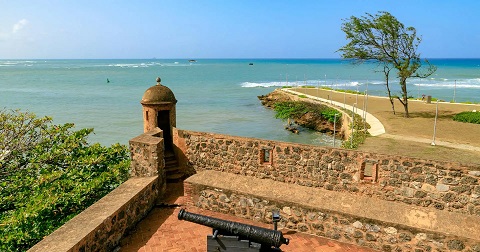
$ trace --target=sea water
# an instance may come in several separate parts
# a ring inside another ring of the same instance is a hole
[[[354,65],[347,61],[336,59],[198,59],[194,62],[184,59],[111,59],[105,60],[0,60],[0,109],[19,109],[32,112],[40,116],[52,116],[56,124],[74,122],[77,128],[95,128],[89,140],[107,145],[118,142],[127,145],[128,140],[142,133],[143,129],[141,99],[145,90],[156,84],[155,80],[158,76],[162,78],[162,84],[168,86],[174,93],[177,100],[177,127],[188,130],[203,131],[258,138],[321,145],[332,145],[333,137],[304,129],[297,135],[283,129],[286,122],[275,118],[275,112],[262,106],[257,96],[266,94],[281,86],[309,86],[356,90],[371,95],[386,96],[384,76],[376,64]],[[436,59],[429,61],[438,67],[437,72],[425,79],[408,79],[409,96],[417,98],[426,95],[447,101],[466,102],[480,102],[480,59]],[[399,94],[399,86],[395,76],[391,76],[390,83],[394,94]]]

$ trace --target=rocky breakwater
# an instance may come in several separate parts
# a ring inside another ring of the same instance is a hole
[[[258,96],[259,100],[261,101],[262,105],[268,108],[275,109],[276,104],[287,102],[293,102],[301,104],[306,107],[303,113],[297,113],[290,118],[296,124],[302,127],[314,130],[331,135],[334,133],[334,123],[328,120],[321,111],[331,110],[331,108],[327,106],[311,100],[287,93],[278,89],[270,93],[265,95]],[[335,131],[336,137],[343,138],[345,137],[341,130],[341,120],[338,120],[335,125],[336,129]]]

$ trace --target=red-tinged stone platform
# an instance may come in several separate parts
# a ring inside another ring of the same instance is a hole
[[[178,220],[177,216],[180,209],[183,208],[190,212],[227,220],[268,228],[273,228],[272,225],[256,222],[250,220],[206,210],[191,206],[186,206],[183,194],[183,185],[180,183],[167,185],[167,198],[164,203],[172,205],[180,205],[177,207],[169,207],[168,205],[154,208],[146,218],[138,224],[136,228],[130,232],[130,235],[124,238],[121,242],[120,252],[131,252],[135,251],[146,252],[169,251],[183,252],[184,251],[206,251],[206,236],[212,232],[211,228],[183,220]],[[325,238],[296,232],[287,230],[281,230],[285,238],[290,239],[290,244],[280,246],[282,251],[308,252],[315,251],[329,252],[334,251],[348,251],[369,252],[374,250],[357,246],[350,244],[342,243]]]

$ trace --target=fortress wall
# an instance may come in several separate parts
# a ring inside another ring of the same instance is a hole
[[[162,130],[157,129],[138,136],[130,140],[131,162],[131,178],[69,221],[34,246],[29,251],[35,252],[54,251],[114,251],[123,236],[148,214],[153,207],[157,199],[164,196],[166,188],[166,181],[164,167],[164,141],[162,137]]]
[[[232,215],[265,223],[272,223],[272,210],[279,211],[281,218],[278,227],[304,233],[308,233],[384,251],[480,251],[479,229],[480,225],[478,216],[467,215],[432,209],[425,209],[408,205],[338,192],[277,182],[263,183],[261,179],[208,170],[193,175],[184,181],[184,189],[187,202],[201,208]]]
[[[156,175],[151,177],[141,177],[131,178],[82,212],[73,218],[28,250],[32,252],[61,251],[114,251],[123,236],[137,224],[142,219],[146,216],[153,207],[158,195],[159,179]]]
[[[177,130],[177,136],[176,141],[182,142],[181,149],[185,159],[186,169],[192,171],[213,170],[305,186],[365,196],[425,208],[456,212],[464,214],[480,216],[480,187],[479,182],[480,176],[479,167],[468,166],[456,163],[425,160],[398,156],[392,156],[326,147],[299,144],[200,132]]]

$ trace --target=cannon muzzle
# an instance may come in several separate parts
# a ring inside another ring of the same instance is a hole
[[[272,246],[278,248],[283,244],[289,245],[289,239],[283,237],[283,234],[279,231],[235,222],[228,221],[193,213],[188,212],[182,208],[178,215],[178,220],[185,220],[202,225],[207,226],[220,231],[229,233],[233,235],[239,236],[249,240],[263,245]]]

